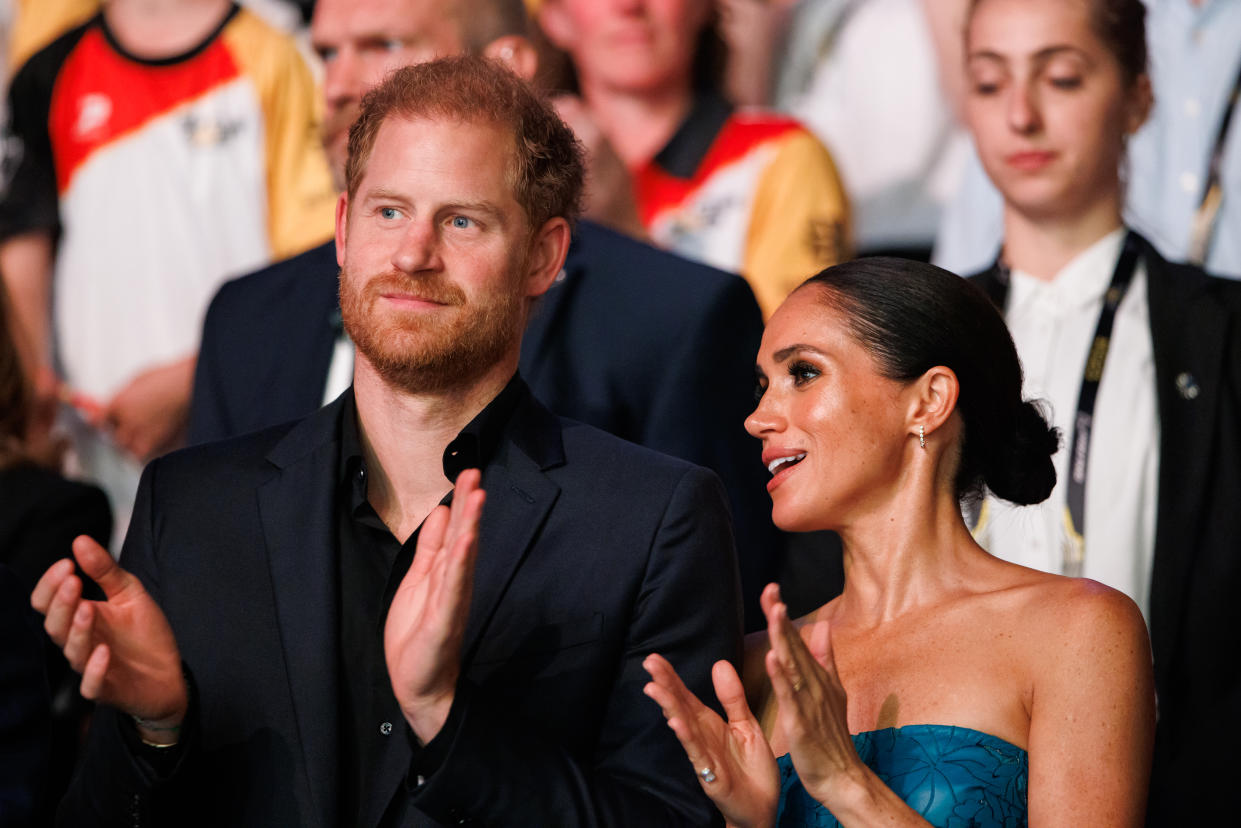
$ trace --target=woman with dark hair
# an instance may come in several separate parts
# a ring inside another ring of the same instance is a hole
[[[1021,505],[1043,500],[1054,487],[1058,434],[1022,394],[1021,368],[1003,320],[985,295],[970,283],[930,265],[871,257],[832,267],[803,284],[770,319],[758,357],[760,401],[745,426],[762,441],[776,525],[792,531],[835,530],[842,537],[846,574],[843,594],[801,620],[791,621],[774,584],[762,596],[769,633],[746,648],[746,685],[725,662],[715,665],[713,679],[727,722],[687,692],[666,660],[654,654],[644,663],[653,680],[645,690],[662,708],[711,798],[732,825],[1005,825],[1034,824],[1135,825],[1141,823],[1154,723],[1154,704],[1148,640],[1140,612],[1125,595],[1091,581],[1043,573],[994,558],[973,541],[959,504],[983,489]],[[769,741],[752,711],[773,701],[778,707]]]
[[[1241,733],[1241,385],[1241,284],[1163,260],[1152,245],[1123,223],[1125,146],[1152,108],[1144,4],[1138,0],[975,0],[965,36],[967,82],[964,112],[983,166],[1003,198],[1004,242],[995,266],[973,278],[1003,311],[1024,367],[1030,393],[1048,401],[1052,421],[1064,433],[1064,445],[1053,458],[1060,481],[1043,504],[1020,508],[988,495],[971,522],[980,543],[998,557],[1038,569],[1092,578],[1128,594],[1141,608],[1150,628],[1159,710],[1148,818],[1153,825],[1206,823],[1234,810],[1232,789],[1239,765],[1234,746],[1218,735]]]

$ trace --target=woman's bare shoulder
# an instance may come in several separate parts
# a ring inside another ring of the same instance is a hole
[[[1119,649],[1125,651],[1124,660],[1149,661],[1149,639],[1146,624],[1139,609],[1132,599],[1119,591],[1093,580],[1040,573],[1041,578],[1032,579],[1020,589],[1014,610],[1019,613],[1031,656],[1044,663],[1040,666],[1056,670],[1097,669],[1102,661],[1115,660]]]

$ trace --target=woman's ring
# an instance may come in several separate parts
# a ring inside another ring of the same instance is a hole
[[[711,783],[716,781],[716,776],[712,770],[708,767],[704,767],[698,773],[705,783]]]

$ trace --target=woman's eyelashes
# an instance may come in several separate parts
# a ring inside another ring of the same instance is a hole
[[[788,365],[788,372],[793,381],[794,386],[799,387],[804,385],[812,381],[819,376],[821,372],[813,365],[805,361],[799,360],[795,360]]]

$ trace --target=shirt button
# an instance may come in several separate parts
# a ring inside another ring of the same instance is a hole
[[[380,732],[383,736],[388,736],[392,733],[393,727],[392,723],[386,721],[381,724],[379,728]]]
[[[360,468],[358,471],[358,478],[361,480],[365,480],[366,472],[364,468]]]
[[[1185,171],[1179,177],[1179,183],[1184,192],[1191,194],[1196,194],[1199,188],[1199,180],[1197,175],[1189,171]]]
[[[1185,101],[1184,108],[1185,115],[1190,118],[1196,118],[1201,112],[1201,105],[1199,100],[1194,98],[1190,98]]]

